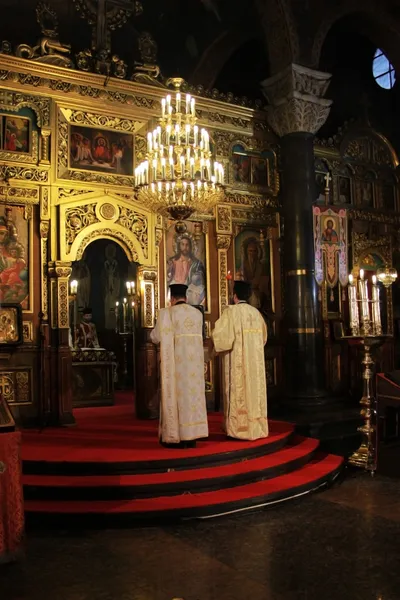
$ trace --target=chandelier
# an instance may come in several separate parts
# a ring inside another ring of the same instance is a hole
[[[146,158],[135,170],[135,190],[138,200],[155,212],[178,221],[187,219],[194,213],[206,214],[211,212],[215,205],[222,201],[224,194],[224,170],[221,164],[212,160],[209,135],[206,129],[198,127],[195,112],[195,100],[189,94],[183,95],[179,92],[184,79],[174,78],[167,81],[175,86],[175,98],[168,94],[161,102],[162,112],[158,127],[147,134],[147,151]]]
[[[397,277],[397,271],[395,268],[386,266],[383,268],[379,268],[376,273],[377,278],[384,286],[388,288],[389,287],[396,281]]]

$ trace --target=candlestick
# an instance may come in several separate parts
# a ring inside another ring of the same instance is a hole
[[[356,282],[354,282],[353,274],[352,276],[350,273],[349,278],[348,294],[349,300],[349,308],[350,326],[352,335],[358,336],[360,332],[359,312],[357,298],[357,291]]]
[[[123,301],[123,325],[122,330],[123,328],[123,333],[126,333],[127,319],[127,298],[124,298]]]
[[[116,333],[119,333],[119,303],[120,302],[116,301],[115,306],[115,319],[116,321],[115,325],[115,329]]]
[[[377,284],[377,277],[373,274],[372,281],[372,311],[373,329],[374,335],[382,335],[381,313],[380,310],[380,292],[379,288]]]

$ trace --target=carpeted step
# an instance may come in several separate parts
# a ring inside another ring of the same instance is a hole
[[[330,483],[342,469],[343,458],[332,455],[317,454],[312,461],[290,473],[269,479],[221,490],[174,496],[161,496],[152,498],[128,500],[78,501],[26,500],[25,509],[28,516],[34,513],[36,523],[41,515],[45,520],[61,518],[64,525],[69,514],[77,524],[77,519],[81,519],[82,526],[88,526],[100,517],[99,524],[104,527],[108,522],[114,523],[138,520],[205,517],[216,516],[232,512],[259,508],[296,498]]]
[[[272,453],[284,447],[292,435],[295,428],[290,424],[278,421],[270,421],[270,433],[268,438],[252,441],[228,440],[221,429],[222,423],[221,415],[209,415],[210,434],[209,439],[199,442],[196,449],[169,449],[161,447],[158,442],[158,424],[154,422],[142,421],[123,415],[113,414],[112,418],[102,418],[82,423],[76,428],[62,429],[51,428],[40,431],[23,431],[22,454],[24,474],[63,475],[114,475],[154,473],[176,469],[189,469],[231,463]]]
[[[306,464],[312,457],[319,445],[318,440],[296,436],[288,446],[271,454],[256,458],[245,459],[239,462],[204,468],[141,474],[137,475],[72,476],[23,475],[24,494],[26,499],[67,500],[86,500],[129,499],[171,495],[208,491],[232,487],[278,476],[292,471]]]

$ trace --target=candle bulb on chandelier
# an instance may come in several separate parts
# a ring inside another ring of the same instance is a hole
[[[195,101],[192,97],[191,102],[191,112],[192,116],[195,116]]]
[[[185,139],[187,147],[189,144],[190,130],[190,126],[188,123],[185,128],[186,140]]]
[[[193,129],[194,137],[194,147],[197,147],[198,143],[198,127],[196,124]]]
[[[162,175],[162,179],[166,180],[166,159],[164,158],[161,159]]]
[[[373,275],[372,280],[372,301],[373,333],[376,335],[382,335],[382,329],[380,307],[380,293],[379,288],[377,284],[377,279],[376,275]]]
[[[186,97],[186,114],[190,113],[189,112],[190,106],[190,102],[191,98],[190,94],[187,94]]]
[[[165,115],[166,104],[166,100],[164,97],[161,101],[162,111],[162,116],[164,119]]]
[[[191,158],[190,161],[190,175],[191,179],[194,179],[194,158]]]
[[[180,111],[181,98],[181,94],[178,92],[177,91],[176,98],[176,112],[179,113]]]
[[[174,179],[175,176],[174,171],[174,162],[172,158],[171,157],[169,162],[170,166],[170,173],[171,179]]]
[[[152,134],[150,131],[147,135],[148,147],[148,152],[151,153],[152,151]]]

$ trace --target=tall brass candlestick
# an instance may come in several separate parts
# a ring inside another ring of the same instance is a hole
[[[349,306],[350,326],[351,332],[353,336],[358,336],[360,333],[360,328],[359,313],[357,297],[357,288],[356,283],[354,280],[353,275],[350,274],[348,279],[349,279],[348,293],[349,301]]]
[[[379,288],[377,284],[377,277],[373,274],[372,281],[372,309],[373,325],[374,335],[382,335],[381,313],[380,310],[380,293]]]
[[[368,296],[368,282],[364,278],[364,271],[362,268],[360,271],[359,289],[361,304],[361,317],[362,323],[363,335],[367,336],[371,334],[371,325],[369,309]]]

